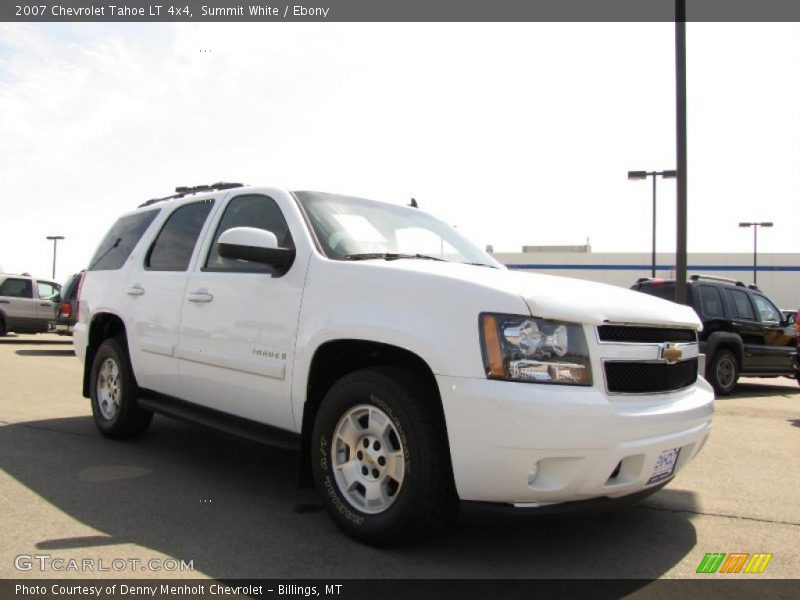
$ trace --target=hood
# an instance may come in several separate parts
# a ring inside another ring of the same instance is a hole
[[[593,325],[608,323],[621,323],[668,326],[680,326],[701,329],[701,322],[692,308],[648,295],[644,293],[611,285],[570,278],[510,270],[422,260],[398,260],[381,262],[385,267],[440,276],[518,296],[524,300],[533,316]]]

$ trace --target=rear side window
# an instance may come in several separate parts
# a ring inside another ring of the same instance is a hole
[[[702,285],[698,287],[702,313],[708,317],[723,317],[724,313],[722,305],[722,299],[718,289],[711,286]]]
[[[38,295],[39,299],[44,300],[53,300],[59,296],[59,287],[53,284],[46,282],[37,281],[37,287]]]
[[[781,323],[781,312],[768,300],[764,297],[754,294],[753,297],[761,322]]]
[[[213,200],[205,200],[179,207],[170,215],[151,248],[145,261],[145,267],[150,270],[163,271],[184,271],[188,269],[192,254],[198,238],[213,205]]]
[[[753,309],[746,292],[743,291],[730,289],[726,291],[728,298],[733,309],[733,314],[734,318],[740,318],[748,320],[755,320],[755,315]]]
[[[77,299],[77,292],[79,287],[79,283],[81,278],[81,274],[79,273],[72,276],[65,285],[62,289],[62,301],[71,301]]]
[[[640,291],[666,300],[675,301],[675,288],[674,283],[659,283],[657,284],[643,284],[639,290]]]
[[[121,218],[114,224],[101,243],[92,259],[88,270],[92,271],[120,269],[123,265],[160,210],[151,210],[130,215]]]
[[[19,298],[33,298],[33,289],[31,281],[27,279],[8,278],[0,286],[0,296]]]
[[[223,258],[218,253],[217,242],[221,234],[229,229],[237,227],[253,227],[270,231],[275,234],[279,247],[291,249],[294,245],[285,219],[276,202],[270,197],[255,194],[239,196],[232,199],[227,206],[215,233],[204,270],[215,271],[261,272],[271,273],[275,270],[272,266],[256,262]]]

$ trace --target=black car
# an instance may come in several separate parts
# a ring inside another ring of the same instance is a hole
[[[706,378],[718,394],[727,396],[734,388],[740,374],[750,377],[770,377],[785,376],[800,380],[796,336],[792,335],[787,318],[757,287],[734,280],[704,275],[692,275],[688,284],[688,305],[692,306],[703,323],[703,331],[699,333],[700,351],[706,355]],[[631,289],[669,300],[675,299],[675,280],[640,278]]]
[[[61,293],[55,319],[51,324],[54,332],[60,335],[72,335],[73,329],[78,317],[78,292],[80,287],[80,283],[84,272],[82,271],[70,276],[61,289]]]

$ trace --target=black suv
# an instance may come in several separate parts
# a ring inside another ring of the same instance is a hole
[[[63,335],[72,335],[73,330],[78,317],[78,294],[84,271],[81,271],[70,276],[61,289],[61,293],[56,315],[55,320],[51,322],[51,327],[56,334]]]
[[[798,363],[796,337],[788,333],[787,319],[781,312],[757,287],[734,280],[703,275],[692,275],[688,284],[688,304],[693,307],[703,324],[703,331],[699,333],[700,352],[706,355],[706,378],[719,395],[728,395],[734,388],[740,374],[752,377],[767,377],[786,376],[800,380],[800,367]],[[675,280],[641,278],[631,288],[663,299],[675,300]]]

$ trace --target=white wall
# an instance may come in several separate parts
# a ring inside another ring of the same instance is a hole
[[[576,253],[568,252],[548,253],[493,253],[496,259],[509,267],[534,272],[571,277],[629,287],[640,277],[650,277],[651,254],[647,253]],[[800,254],[759,254],[757,280],[759,288],[782,309],[800,309]],[[696,253],[688,256],[688,275],[699,273],[735,279],[748,284],[753,283],[752,254],[705,254]],[[661,254],[657,255],[657,277],[675,278],[675,254]]]

